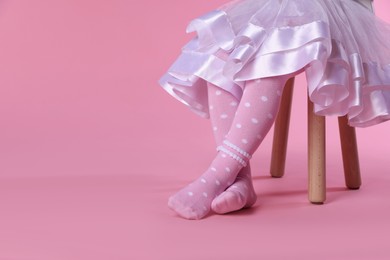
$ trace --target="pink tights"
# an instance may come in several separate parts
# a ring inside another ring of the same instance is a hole
[[[211,209],[215,212],[220,214],[252,206],[256,200],[251,179],[249,160],[272,126],[278,110],[281,94],[287,77],[274,77],[250,81],[246,83],[242,98],[239,103],[229,92],[208,83],[209,108],[211,121],[218,151],[207,170],[196,180],[169,198],[168,206],[181,216],[188,219],[200,219],[207,215]]]

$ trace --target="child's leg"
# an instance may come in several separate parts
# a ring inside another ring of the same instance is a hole
[[[261,142],[269,130],[275,118],[279,105],[281,92],[286,79],[281,77],[275,77],[254,81],[248,82],[244,91],[242,99],[237,109],[237,113],[234,119],[226,138],[221,146],[217,155],[211,163],[206,172],[195,181],[181,190],[169,199],[169,206],[183,217],[190,219],[198,219],[204,217],[210,210],[213,199],[220,194],[233,183],[236,178],[239,171],[246,166],[249,159]],[[221,118],[226,118],[226,115],[221,115]]]
[[[257,196],[254,190],[251,173],[250,165],[248,163],[248,166],[242,169],[237,176],[233,184],[229,187],[212,201],[211,207],[214,212],[219,214],[223,214],[239,210],[244,208],[248,208],[252,206],[257,200]]]
[[[238,103],[235,97],[226,91],[222,90],[218,87],[209,83],[208,88],[210,118],[217,147],[223,144],[223,142],[230,129],[238,107]],[[214,199],[212,203],[212,208],[214,212],[221,214],[238,210],[243,208],[252,206],[255,202],[257,198],[253,187],[249,162],[248,166],[241,169],[233,185],[229,186],[226,190]]]

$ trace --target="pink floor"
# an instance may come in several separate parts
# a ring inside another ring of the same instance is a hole
[[[360,190],[348,191],[344,186],[336,119],[329,117],[327,129],[327,202],[321,206],[308,203],[307,194],[305,90],[304,76],[299,76],[295,94],[287,162],[286,176],[280,180],[269,177],[269,164],[272,133],[268,136],[253,158],[253,175],[258,201],[252,209],[226,215],[211,215],[201,221],[190,221],[179,218],[165,206],[168,196],[198,176],[207,166],[214,153],[209,121],[199,118],[160,89],[156,81],[178,54],[180,47],[191,37],[184,34],[186,23],[192,18],[221,4],[222,0],[209,1],[149,0],[144,1],[100,0],[52,0],[20,1],[2,0],[0,4],[0,260],[170,259],[174,260],[243,259],[303,259],[380,260],[390,259],[390,146],[386,136],[390,130],[390,123],[364,129],[357,129],[363,185]],[[389,1],[375,0],[377,15],[390,22]]]

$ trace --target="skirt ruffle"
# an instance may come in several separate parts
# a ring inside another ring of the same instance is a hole
[[[160,80],[161,86],[173,96],[185,104],[202,117],[208,117],[207,81],[227,91],[240,100],[247,81],[269,77],[285,75],[295,75],[305,70],[307,80],[309,97],[314,104],[314,112],[319,115],[329,116],[334,115],[339,116],[348,115],[350,126],[363,127],[377,124],[390,119],[390,27],[357,2],[350,0],[240,0],[231,2],[192,21],[187,28],[187,32],[196,32],[196,36],[182,49],[182,53]]]

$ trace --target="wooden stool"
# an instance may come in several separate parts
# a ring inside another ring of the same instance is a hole
[[[308,99],[308,166],[309,182],[308,193],[309,201],[315,204],[323,204],[326,199],[326,181],[325,158],[325,117],[316,115],[313,111],[313,103]],[[292,97],[294,82],[294,77],[287,81],[283,94],[279,112],[275,122],[271,166],[271,175],[274,177],[281,177],[284,175],[286,154]],[[346,186],[350,189],[359,189],[361,185],[361,180],[355,129],[349,126],[347,116],[343,116],[338,118],[340,136]],[[372,0],[357,0],[361,4],[373,12]]]
[[[326,181],[325,158],[325,117],[314,114],[313,109],[313,103],[308,99],[308,162],[309,184],[309,201],[316,204],[322,204],[326,198]],[[287,81],[282,97],[281,106],[275,122],[273,143],[271,165],[271,175],[274,177],[281,177],[284,175],[289,126],[292,96],[294,81],[294,77]],[[361,182],[360,172],[356,139],[355,129],[347,124],[348,120],[345,116],[339,118],[339,127],[342,150],[346,186],[351,189],[359,189]]]

